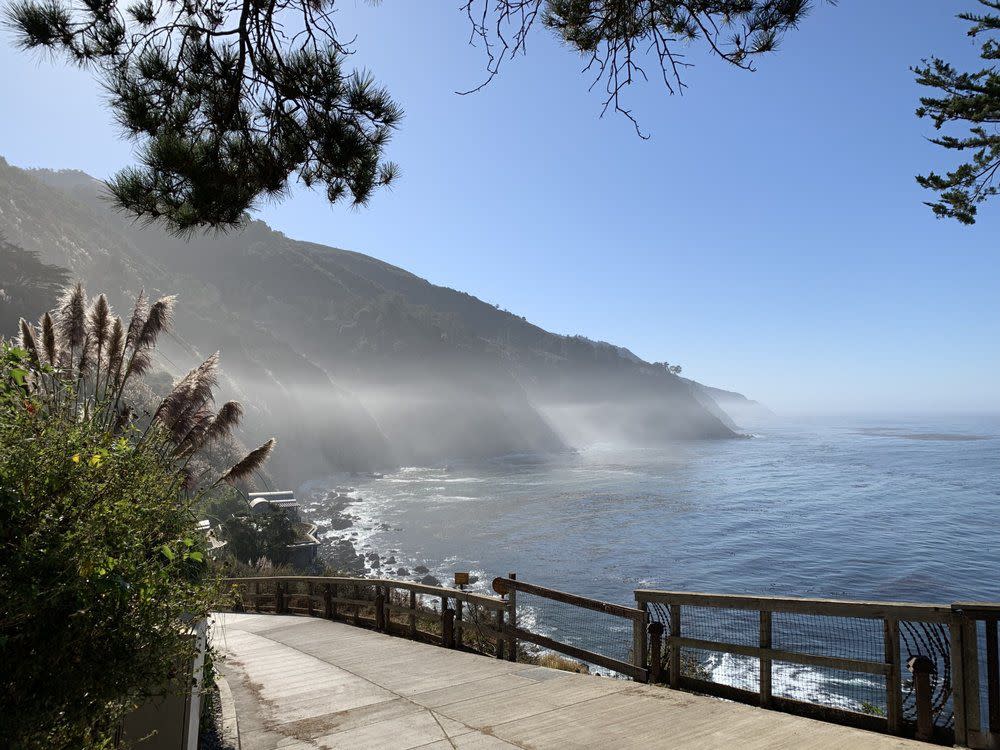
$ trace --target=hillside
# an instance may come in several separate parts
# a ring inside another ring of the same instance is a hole
[[[732,437],[735,430],[702,386],[670,374],[611,344],[553,334],[465,293],[437,286],[401,269],[362,254],[290,239],[256,220],[236,234],[198,236],[184,242],[157,229],[142,229],[110,210],[99,196],[100,184],[82,173],[17,169],[0,160],[0,236],[85,281],[91,289],[107,291],[122,310],[138,289],[181,295],[174,336],[164,349],[164,366],[176,373],[218,348],[222,351],[227,389],[250,404],[250,438],[276,433],[283,447],[275,462],[294,478],[335,468],[361,470],[526,452],[553,452],[599,440],[644,443],[678,439]]]

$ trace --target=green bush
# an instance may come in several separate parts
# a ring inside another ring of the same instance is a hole
[[[78,287],[68,293],[61,312],[42,321],[40,333],[22,321],[21,347],[0,343],[0,748],[109,748],[122,717],[147,696],[173,684],[179,691],[192,653],[191,625],[206,615],[217,593],[192,508],[219,481],[191,474],[192,459],[209,436],[225,434],[236,421],[228,404],[217,413],[209,409],[214,378],[214,361],[183,378],[144,424],[135,421],[128,397],[129,380],[139,377],[158,332],[166,326],[169,310],[139,303],[128,328],[111,316],[102,296],[86,314],[84,292]],[[222,478],[233,483],[258,467],[270,448],[270,442],[225,473]]]
[[[227,543],[227,551],[238,561],[251,565],[265,558],[277,566],[287,564],[289,557],[288,546],[297,540],[298,536],[291,520],[283,509],[260,514],[242,513],[234,514],[223,522],[222,530]]]

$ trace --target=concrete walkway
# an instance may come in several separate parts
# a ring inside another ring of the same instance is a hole
[[[224,655],[221,666],[234,696],[242,750],[328,748],[453,750],[505,748],[558,749],[695,748],[877,750],[931,747],[918,743],[658,687],[508,662],[423,644],[335,622],[305,617],[227,613],[217,615],[212,642]]]

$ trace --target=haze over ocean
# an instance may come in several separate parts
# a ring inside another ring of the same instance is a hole
[[[731,593],[949,603],[955,600],[994,600],[1000,571],[1000,549],[993,520],[1000,497],[1000,417],[879,417],[765,420],[753,425],[754,439],[697,441],[654,450],[595,445],[563,457],[513,456],[486,463],[404,468],[377,480],[344,476],[310,481],[299,492],[326,542],[350,541],[372,566],[372,553],[380,556],[373,574],[406,579],[421,565],[446,583],[455,571],[470,570],[480,579],[473,589],[488,590],[491,579],[515,571],[519,579],[617,603],[630,603],[634,588]],[[826,701],[859,711],[858,694],[876,698],[883,686],[879,679],[802,668],[775,678],[793,686],[802,700],[815,690]],[[532,629],[587,648],[607,647],[607,638],[586,628],[586,618],[564,617],[558,607],[526,608],[518,606]],[[757,662],[714,655],[703,664],[717,680],[743,686]],[[355,502],[343,511],[352,522],[344,528],[327,492],[353,482]]]

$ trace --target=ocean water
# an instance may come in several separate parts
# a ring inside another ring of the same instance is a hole
[[[309,482],[303,489],[316,505],[312,517],[320,519],[326,489],[348,485],[359,500],[346,511],[357,518],[351,528],[326,533],[354,540],[359,551],[377,550],[384,558],[389,550],[407,569],[422,564],[444,581],[456,570],[470,570],[484,581],[513,570],[524,580],[616,602],[629,601],[634,587],[717,592],[931,601],[1000,598],[1000,418],[851,418],[781,421],[750,425],[753,438],[690,442],[657,449],[627,449],[597,445],[556,457],[515,456],[474,464],[405,468],[378,479],[339,476]]]
[[[325,525],[326,492],[347,485],[356,501],[345,510],[353,525],[324,531],[328,539],[350,539],[359,552],[395,556],[396,564],[380,569],[380,576],[400,567],[424,566],[446,583],[455,571],[470,571],[481,580],[473,588],[487,589],[492,578],[515,571],[521,580],[614,602],[632,603],[634,588],[951,603],[954,599],[1000,600],[1000,417],[781,419],[746,426],[752,438],[691,442],[653,449],[628,449],[607,445],[586,446],[564,456],[511,456],[487,462],[404,468],[381,478],[331,477],[308,482],[299,492],[311,500],[311,517]],[[527,625],[584,646],[609,635],[580,629],[579,620],[529,608]],[[731,657],[716,657],[707,667],[730,684],[741,684],[752,665]],[[858,690],[839,689],[827,680],[803,680],[804,689],[842,695],[847,706]]]

